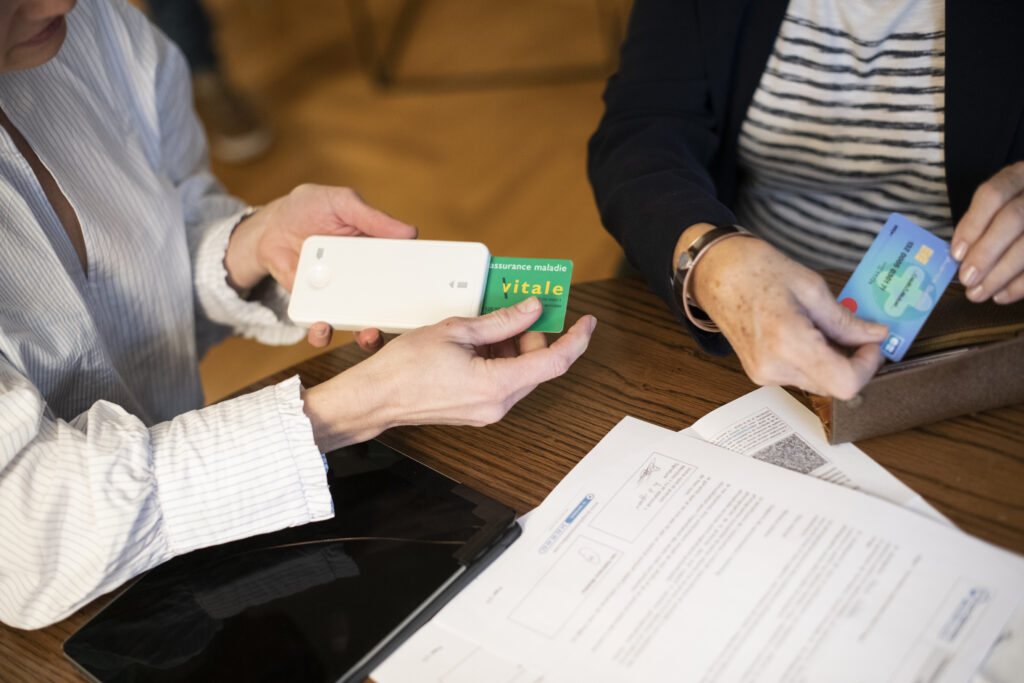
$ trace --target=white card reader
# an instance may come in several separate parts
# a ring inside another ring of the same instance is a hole
[[[486,246],[478,242],[394,239],[362,237],[314,236],[306,239],[301,251],[288,314],[295,323],[306,326],[324,321],[341,330],[377,328],[384,332],[397,333],[436,323],[450,316],[474,317],[479,315],[491,256]]]

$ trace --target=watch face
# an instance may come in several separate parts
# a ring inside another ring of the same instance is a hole
[[[695,257],[689,250],[681,254],[676,266],[677,274],[684,274],[691,266]]]

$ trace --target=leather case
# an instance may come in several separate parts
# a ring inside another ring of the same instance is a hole
[[[819,396],[809,396],[810,404],[822,422],[830,443],[841,443],[894,432],[968,413],[1024,402],[1024,302],[1003,306],[988,302],[979,305],[967,301],[962,286],[954,282],[947,288],[905,358],[900,363],[887,363],[856,397],[847,402]],[[838,294],[850,273],[828,270],[823,274],[831,289]]]

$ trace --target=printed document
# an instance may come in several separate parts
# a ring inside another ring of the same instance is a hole
[[[823,428],[818,418],[782,388],[773,386],[760,388],[713,411],[683,431],[734,452],[849,488],[873,495],[948,523],[947,519],[904,484],[852,443],[832,445],[827,442]]]
[[[488,660],[505,663],[503,681],[739,680],[962,681],[970,678],[1024,594],[1024,559],[890,503],[727,451],[682,433],[650,439],[659,429],[627,417],[599,443],[532,513],[522,537],[433,620],[462,642],[462,659],[414,638],[401,651],[414,657],[415,680],[429,680],[430,663],[447,659],[435,681],[471,680],[467,672]],[[403,680],[400,660],[391,657],[373,676],[382,683]]]

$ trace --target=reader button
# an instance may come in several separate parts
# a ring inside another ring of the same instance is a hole
[[[315,264],[308,272],[307,281],[310,286],[317,289],[322,288],[328,285],[331,279],[331,271],[327,266],[320,264]]]

